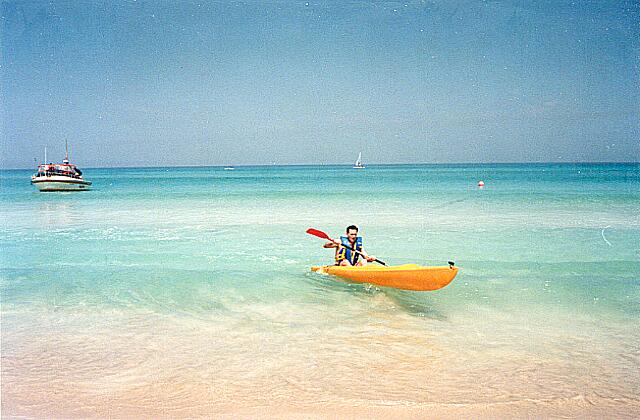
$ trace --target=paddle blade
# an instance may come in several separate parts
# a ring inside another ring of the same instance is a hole
[[[324,239],[331,240],[331,239],[326,233],[316,229],[310,228],[306,230],[306,233]]]

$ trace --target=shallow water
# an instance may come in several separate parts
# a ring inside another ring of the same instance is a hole
[[[425,165],[371,166],[362,172],[343,166],[203,168],[84,169],[95,189],[79,193],[38,193],[28,182],[30,171],[1,172],[0,290],[2,294],[2,414],[12,416],[193,416],[244,412],[319,412],[377,406],[395,409],[472,407],[470,413],[493,414],[486,407],[500,406],[505,413],[579,416],[600,411],[618,417],[638,415],[640,400],[640,164],[535,164],[527,165]],[[311,265],[331,262],[331,251],[322,248],[322,241],[304,233],[311,226],[338,235],[350,223],[360,224],[367,251],[392,264],[442,265],[452,258],[462,270],[452,284],[437,292],[415,293],[347,283],[307,271]]]

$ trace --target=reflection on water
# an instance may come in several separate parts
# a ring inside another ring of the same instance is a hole
[[[34,212],[38,222],[44,229],[51,230],[60,228],[73,227],[75,222],[78,218],[76,214],[77,204],[71,201],[44,201],[36,204],[36,210]],[[59,195],[72,195],[75,193],[55,193]]]

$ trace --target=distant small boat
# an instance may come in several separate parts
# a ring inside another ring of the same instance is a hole
[[[235,167],[229,166],[227,167],[222,168],[225,170],[235,170]]]
[[[361,152],[360,152],[357,159],[354,164],[353,168],[356,169],[364,169],[365,167],[363,163],[362,162],[362,156]]]
[[[91,182],[84,179],[80,170],[74,165],[69,163],[68,154],[68,149],[65,142],[66,151],[64,159],[61,164],[46,163],[46,147],[45,150],[45,163],[39,165],[36,173],[31,178],[31,184],[35,185],[40,192],[67,191],[80,191],[89,190],[92,184]]]

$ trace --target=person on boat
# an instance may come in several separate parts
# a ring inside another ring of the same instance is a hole
[[[362,237],[358,236],[358,227],[354,225],[351,225],[346,228],[346,236],[341,236],[340,241],[336,240],[325,243],[323,247],[326,248],[336,248],[335,257],[336,265],[341,266],[364,266],[368,262],[373,262],[376,258],[367,254],[364,249],[362,243]],[[354,252],[352,248],[357,251],[359,252]]]

